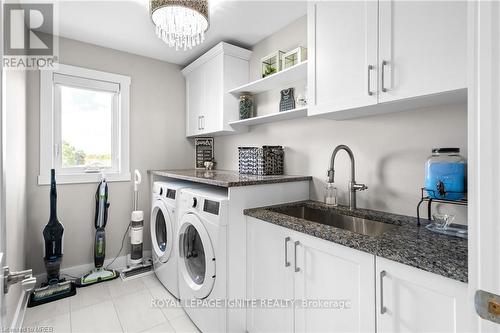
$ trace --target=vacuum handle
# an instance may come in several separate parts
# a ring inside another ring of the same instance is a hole
[[[134,174],[134,191],[137,191],[138,189],[138,185],[141,184],[142,180],[142,178],[141,174],[138,169],[135,169]]]

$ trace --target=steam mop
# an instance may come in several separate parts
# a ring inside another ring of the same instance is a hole
[[[43,229],[44,247],[44,262],[47,274],[47,282],[43,284],[41,288],[36,289],[31,293],[29,298],[28,307],[32,307],[75,295],[76,291],[75,285],[70,281],[66,281],[60,278],[60,270],[63,254],[63,240],[64,226],[58,221],[57,214],[57,196],[55,174],[55,170],[51,169],[50,205],[50,217],[48,223]]]
[[[94,248],[94,260],[95,268],[87,274],[75,281],[76,287],[82,287],[114,279],[118,277],[118,273],[114,270],[110,270],[103,267],[104,264],[106,243],[105,238],[105,228],[107,221],[109,204],[108,201],[108,188],[106,180],[103,176],[95,194],[96,205],[95,220],[95,226],[96,230]]]
[[[129,226],[130,240],[130,253],[127,257],[127,268],[121,271],[121,276],[122,280],[126,280],[146,275],[152,273],[152,261],[143,258],[143,238],[144,216],[143,211],[138,210],[138,186],[141,182],[141,175],[139,171],[135,169],[134,190],[134,204],[133,202],[134,209],[131,214],[131,221]]]

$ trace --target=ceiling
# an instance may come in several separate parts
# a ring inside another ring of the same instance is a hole
[[[210,12],[210,26],[204,43],[191,50],[184,51],[169,47],[156,37],[149,13],[149,1],[145,0],[111,1],[58,1],[59,30],[58,35],[64,37],[144,56],[182,65],[188,64],[220,41],[224,41],[248,48],[287,25],[289,23],[306,14],[306,1],[243,1],[209,0]]]

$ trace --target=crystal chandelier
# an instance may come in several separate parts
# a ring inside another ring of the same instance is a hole
[[[198,45],[204,41],[205,33],[209,26],[208,7],[208,0],[150,0],[150,11],[152,20],[156,27],[156,35],[171,47],[175,47],[177,49],[182,48],[186,50]]]

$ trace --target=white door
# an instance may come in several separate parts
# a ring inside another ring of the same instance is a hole
[[[186,284],[191,290],[193,297],[200,299],[206,298],[211,292],[215,283],[216,275],[216,260],[214,250],[208,232],[198,216],[192,213],[187,213],[180,219],[179,233],[179,271],[180,283]]]
[[[499,115],[500,105],[500,55],[498,51],[500,47],[500,3],[496,1],[469,1],[469,79],[468,114],[469,146],[468,150],[469,160],[468,164],[469,216],[469,274],[470,298],[469,303],[471,312],[475,312],[472,305],[475,293],[482,291],[497,295],[496,303],[499,304],[500,288],[500,212],[499,208],[500,196],[498,189],[500,185],[499,163],[500,159],[500,141],[499,137],[500,121]],[[487,319],[482,319],[475,313],[476,322],[480,326],[474,331],[481,332],[500,332],[500,325]],[[488,313],[488,299],[484,299],[479,305]],[[492,316],[499,322],[500,316]],[[486,318],[493,314],[486,314]],[[492,305],[491,310],[496,309]]]
[[[377,333],[396,332],[472,332],[471,326],[472,318],[468,305],[467,284],[385,259],[377,257],[376,261]]]
[[[379,2],[379,64],[380,68],[379,83],[380,91],[379,102],[384,102],[432,94],[459,89],[467,88],[467,1],[423,1],[385,0]]]
[[[167,262],[172,254],[174,241],[173,226],[174,220],[170,210],[168,210],[165,203],[160,200],[156,200],[153,204],[151,215],[150,227],[153,252],[157,260],[162,263]]]
[[[294,237],[300,243],[293,243],[298,246],[297,269],[295,276],[295,298],[298,302],[320,300],[330,301],[319,307],[313,302],[297,306],[295,316],[295,332],[375,332],[375,318],[374,271],[375,259],[374,255],[355,250],[320,239],[301,234]]]
[[[223,99],[223,74],[224,76],[223,65],[224,56],[222,53],[208,61],[202,66],[204,74],[204,86],[205,102],[203,110],[201,113],[202,117],[201,121],[202,127],[202,133],[211,133],[222,129]]]
[[[377,52],[378,8],[377,1],[327,1],[309,2],[308,7],[308,49],[309,57],[308,68],[309,114],[313,115],[377,104]]]
[[[285,300],[293,300],[293,279],[294,275],[293,266],[292,240],[290,237],[291,231],[287,229],[247,216],[247,299],[266,300],[270,299]],[[247,311],[247,331],[251,333],[256,332],[294,332],[294,315],[293,308],[278,308],[250,307]]]
[[[192,71],[186,78],[186,125],[186,135],[191,136],[199,134],[201,130],[202,124],[201,114],[200,113],[203,108],[204,104],[204,89],[203,72],[201,67]]]

